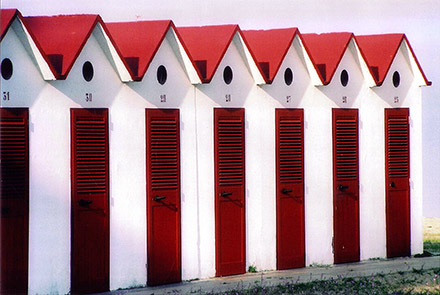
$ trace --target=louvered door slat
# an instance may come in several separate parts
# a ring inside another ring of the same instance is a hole
[[[178,152],[179,125],[178,118],[174,117],[155,117],[150,120],[149,125],[150,164],[151,174],[151,185],[153,190],[168,189],[176,189],[179,183],[179,150]]]
[[[225,118],[220,117],[218,121],[218,156],[219,178],[219,182],[221,186],[236,185],[240,185],[244,183],[244,137],[243,120],[239,116],[235,118]]]
[[[302,118],[294,119],[284,117],[280,117],[279,128],[279,140],[280,150],[279,154],[280,162],[279,161],[280,169],[280,182],[291,182],[293,181],[302,182],[303,176],[303,149],[302,145],[303,141],[302,126]]]
[[[28,194],[28,134],[27,130],[28,126],[28,114],[26,109],[1,109],[2,111],[0,123],[0,153],[1,159],[0,163],[1,177],[1,183],[0,198],[21,198]]]
[[[409,132],[408,117],[405,115],[397,115],[395,116],[391,116],[387,118],[387,157],[388,171],[389,177],[409,177]]]
[[[107,152],[108,130],[106,117],[100,116],[96,116],[91,113],[84,115],[78,115],[74,123],[75,133],[75,155],[76,159],[74,168],[76,172],[76,192],[79,194],[101,193],[107,191]]]
[[[353,117],[349,119],[341,117],[343,118],[336,119],[335,123],[336,133],[335,131],[336,167],[336,176],[338,180],[358,180],[358,127],[357,117]]]

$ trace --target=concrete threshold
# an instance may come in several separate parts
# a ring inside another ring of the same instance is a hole
[[[370,260],[352,263],[333,265],[319,265],[296,269],[284,270],[280,271],[274,270],[223,277],[218,277],[200,280],[186,281],[179,283],[160,286],[130,289],[117,290],[100,294],[115,295],[129,294],[134,295],[183,294],[189,294],[193,293],[200,294],[211,292],[224,292],[236,289],[245,289],[253,286],[257,283],[262,286],[267,286],[290,282],[298,283],[335,278],[355,277],[370,276],[378,274],[387,274],[416,269],[431,269],[440,267],[440,256],[417,258],[410,257],[390,259]]]

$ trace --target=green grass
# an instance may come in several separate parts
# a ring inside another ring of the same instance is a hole
[[[427,294],[440,295],[440,268],[435,269],[411,271],[384,275],[376,275],[367,277],[349,278],[340,277],[335,279],[314,281],[302,283],[292,280],[286,280],[274,286],[267,286],[262,282],[256,282],[248,288],[238,289],[220,293],[209,293],[207,294],[240,295],[263,294],[267,295],[284,294],[295,294],[304,295],[308,294],[327,295],[349,294],[366,295],[376,294],[409,295],[418,295]]]
[[[425,240],[424,243],[424,251],[427,251],[431,253],[440,253],[440,240]]]

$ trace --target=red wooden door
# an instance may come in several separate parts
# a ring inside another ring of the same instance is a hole
[[[146,141],[147,163],[147,263],[147,282],[150,286],[177,282],[181,281],[181,237],[180,188],[180,142],[179,109],[146,109]]]
[[[358,109],[333,109],[333,176],[334,216],[333,220],[334,224],[334,239],[333,243],[334,251],[334,263],[342,263],[359,261],[359,170],[358,165],[359,161],[358,148]]]
[[[385,109],[385,161],[386,179],[386,217],[387,239],[387,256],[391,257],[410,256],[410,204],[409,181],[409,109],[405,108],[399,109]]]
[[[95,293],[109,290],[109,176],[108,127],[108,109],[71,109],[71,175],[72,179],[71,228],[71,245],[72,249],[71,266],[71,289],[73,293]]]
[[[0,169],[1,173],[0,194],[0,203],[1,208],[0,217],[1,236],[0,253],[1,266],[0,273],[1,277],[0,286],[0,294],[26,294],[28,287],[28,243],[29,197],[29,166],[28,121],[28,109],[22,108],[0,108]]]
[[[214,129],[215,179],[215,210],[216,232],[216,275],[220,276],[244,273],[245,269],[245,165],[245,148],[244,109],[240,108],[229,109],[221,108],[214,108]]]
[[[276,161],[277,193],[276,197],[277,217],[277,269],[287,269],[305,266],[305,242],[304,219],[304,145],[303,122],[303,109],[276,109]]]

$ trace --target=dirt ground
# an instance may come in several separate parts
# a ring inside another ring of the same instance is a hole
[[[423,240],[426,241],[439,241],[440,243],[440,218],[436,218],[426,217],[424,219],[424,229]]]

